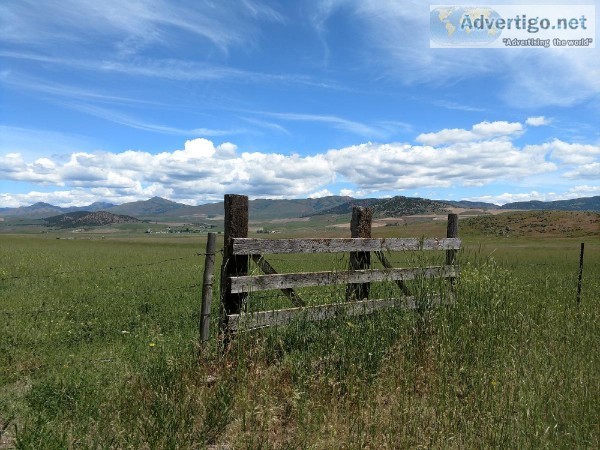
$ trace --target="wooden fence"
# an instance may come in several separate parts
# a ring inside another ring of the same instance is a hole
[[[458,218],[456,214],[448,214],[447,238],[371,238],[372,211],[367,208],[357,207],[353,208],[351,224],[351,238],[275,239],[260,239],[248,238],[248,197],[239,195],[225,195],[225,225],[223,259],[221,278],[220,329],[222,333],[231,333],[239,330],[286,324],[301,315],[307,320],[322,320],[331,318],[341,313],[347,315],[361,315],[392,307],[416,308],[416,300],[404,282],[420,278],[443,278],[452,283],[459,273],[455,255],[462,244],[458,236]],[[265,255],[298,253],[303,254],[350,252],[349,267],[347,271],[306,272],[299,273],[278,273],[267,260]],[[441,250],[446,252],[445,265],[424,267],[394,268],[387,258],[385,252],[394,251],[417,251],[421,250]],[[346,284],[346,302],[308,307],[294,288],[331,285]],[[243,310],[248,294],[267,290],[281,290],[290,301],[293,308],[247,313]],[[394,281],[405,295],[400,298],[370,299],[370,282]],[[264,275],[248,275],[249,259],[251,258]],[[371,269],[372,254],[380,261],[385,269]]]

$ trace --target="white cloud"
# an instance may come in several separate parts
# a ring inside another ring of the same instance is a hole
[[[484,121],[473,126],[471,130],[459,129],[445,129],[438,132],[430,133],[424,133],[417,136],[416,141],[423,144],[436,146],[439,145],[474,141],[486,139],[513,136],[521,133],[524,130],[521,124],[517,122],[511,123],[504,121],[500,121],[490,122]]]
[[[121,55],[130,56],[138,52],[150,43],[168,46],[175,33],[181,33],[199,43],[208,42],[225,52],[232,45],[249,45],[260,31],[259,23],[267,21],[283,22],[285,18],[273,8],[264,3],[247,0],[243,2],[223,1],[217,7],[206,2],[175,2],[163,0],[131,0],[124,2],[117,0],[104,0],[100,2],[73,0],[63,0],[59,2],[37,2],[33,0],[22,0],[3,5],[0,23],[3,30],[3,39],[16,44],[55,45],[79,45],[104,39],[114,45]]]
[[[600,145],[595,145],[572,143],[567,143],[558,139],[553,140],[553,141],[539,145],[532,145],[525,148],[534,149],[537,151],[551,152],[552,157],[561,161],[567,164],[589,164],[595,162],[600,156]]]
[[[579,179],[588,178],[596,180],[600,180],[600,162],[596,162],[589,164],[585,164],[571,171],[566,172],[564,175],[567,178],[574,178]]]
[[[300,113],[284,113],[262,112],[261,114],[271,117],[289,121],[293,121],[316,122],[329,124],[336,128],[351,132],[358,135],[367,136],[372,136],[381,137],[385,135],[389,126],[385,127],[377,127],[335,116],[329,115],[308,114]]]
[[[327,152],[326,157],[330,162],[337,175],[359,187],[363,192],[370,192],[438,187],[448,187],[454,185],[479,186],[489,183],[493,180],[514,180],[533,175],[556,170],[556,164],[545,160],[545,153],[537,149],[519,149],[510,142],[499,140],[461,143],[439,148],[428,146],[413,146],[406,144],[363,144]]]
[[[217,199],[227,192],[243,192],[255,197],[272,196],[303,196],[331,182],[334,175],[323,155],[302,157],[297,155],[287,156],[279,154],[238,152],[237,145],[227,142],[216,146],[213,142],[201,138],[186,141],[183,149],[155,154],[130,150],[120,153],[98,152],[74,152],[65,162],[46,158],[29,163],[17,152],[0,157],[0,178],[7,180],[34,182],[39,184],[70,187],[76,192],[85,189],[101,194],[103,199],[126,198],[146,198],[149,193],[153,195],[165,195],[171,198],[194,198],[197,202]]]
[[[308,198],[313,198],[313,199],[325,197],[334,195],[333,194],[333,193],[327,189],[322,189],[322,190],[315,192],[312,193],[308,195]]]
[[[554,192],[542,193],[534,190],[529,192],[521,193],[505,193],[497,195],[489,195],[466,198],[466,200],[487,202],[502,205],[515,202],[536,201],[552,201],[563,200],[600,195],[600,186],[592,186],[582,185],[580,186],[576,186],[565,192],[559,194]]]
[[[8,152],[0,157],[0,180],[33,183],[45,187],[44,191],[61,188],[55,192],[36,192],[16,195],[4,194],[3,201],[7,204],[29,204],[35,201],[58,201],[63,205],[86,200],[105,200],[117,203],[159,195],[175,200],[196,203],[221,199],[225,192],[240,192],[255,198],[325,196],[339,190],[341,195],[366,196],[434,188],[481,186],[499,182],[510,182],[518,185],[545,174],[563,178],[566,183],[600,178],[600,146],[571,143],[556,140],[538,145],[518,146],[510,141],[522,133],[522,124],[498,121],[477,123],[469,130],[443,130],[422,140],[436,142],[441,145],[413,145],[406,143],[368,143],[355,145],[306,156],[244,151],[231,142],[216,143],[204,138],[186,140],[182,149],[153,154],[138,150],[127,150],[120,153],[77,151],[66,156],[29,158],[18,152]],[[495,201],[514,201],[516,193],[495,197]],[[551,195],[531,192],[523,195],[528,199]],[[64,192],[71,192],[76,198],[67,198]]]
[[[118,112],[110,109],[86,104],[72,103],[64,105],[70,108],[122,125],[132,128],[141,130],[173,135],[188,136],[209,136],[211,137],[238,134],[244,130],[234,129],[227,130],[203,128],[185,129],[143,121],[129,115]]]
[[[492,88],[484,100],[498,96],[506,103],[517,108],[528,108],[554,105],[569,106],[600,95],[600,49],[552,49],[548,51],[538,51],[530,49],[499,51],[484,49],[429,49],[429,10],[422,0],[389,1],[371,0],[334,0],[322,3],[316,8],[314,23],[321,36],[326,36],[325,30],[329,17],[347,14],[356,26],[364,29],[364,34],[358,35],[354,47],[359,47],[364,70],[372,69],[374,77],[399,80],[407,84],[425,84],[455,87],[456,82],[471,79],[479,81],[484,77],[493,78]],[[565,4],[560,0],[529,0],[527,4]],[[490,104],[482,101],[472,106],[477,107]],[[502,3],[523,3],[510,0]]]
[[[546,118],[545,116],[537,116],[535,117],[530,117],[526,119],[526,124],[530,126],[535,127],[549,125],[551,122],[551,120]]]

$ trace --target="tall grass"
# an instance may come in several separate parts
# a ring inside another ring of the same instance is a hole
[[[202,448],[212,445],[227,445],[233,448],[469,448],[492,447],[529,448],[595,448],[599,447],[600,399],[600,307],[600,247],[588,244],[582,304],[575,306],[578,244],[568,240],[544,246],[538,241],[499,241],[461,253],[462,273],[456,287],[457,301],[438,308],[423,307],[416,311],[386,311],[363,317],[343,317],[321,322],[296,321],[290,326],[240,333],[224,354],[214,339],[200,355],[196,344],[200,288],[185,288],[201,281],[202,258],[192,256],[204,247],[197,240],[169,239],[151,242],[112,240],[83,242],[1,237],[1,277],[19,275],[27,278],[0,281],[2,325],[0,331],[0,423],[10,422],[7,433],[17,448]],[[348,261],[327,255],[307,262],[282,258],[271,262],[280,271],[343,269]],[[304,289],[299,293],[311,304],[342,300],[344,288]],[[248,307],[258,309],[288,306],[285,299],[275,293],[249,298]],[[430,264],[429,255],[394,255],[396,264]],[[373,286],[373,297],[398,296],[398,289],[392,283]],[[187,258],[158,265],[97,270],[179,257]],[[441,288],[417,279],[410,288],[421,294]],[[73,272],[46,278],[36,276],[68,270]],[[566,250],[575,249],[572,256],[564,257]]]

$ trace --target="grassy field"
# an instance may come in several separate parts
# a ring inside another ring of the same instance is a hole
[[[340,317],[329,322],[305,323],[240,335],[224,356],[214,339],[199,357],[197,327],[203,264],[204,238],[197,236],[89,235],[57,240],[55,235],[0,235],[0,443],[0,448],[45,449],[80,448],[202,448],[222,444],[234,448],[596,448],[600,447],[600,241],[597,233],[583,237],[505,236],[482,237],[475,229],[464,235],[466,249],[459,254],[463,272],[457,287],[458,301],[451,306],[409,313],[392,311],[361,318]],[[304,257],[273,257],[270,262],[281,271],[347,268],[347,259],[332,255]],[[374,228],[374,236],[442,236],[445,224],[428,221],[407,226]],[[284,225],[281,236],[348,235],[345,229],[329,228],[317,233],[302,222]],[[583,294],[579,307],[575,302],[579,243],[587,242]],[[324,303],[342,297],[343,287],[300,292],[310,303]],[[251,299],[254,309],[285,304],[285,300],[276,294]],[[423,255],[394,255],[396,264],[424,262]],[[380,286],[377,295],[398,295],[391,286]],[[328,218],[319,219],[327,227]]]

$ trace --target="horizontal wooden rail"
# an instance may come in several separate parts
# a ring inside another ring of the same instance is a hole
[[[261,255],[251,255],[252,260],[254,261],[265,274],[272,275],[279,274]],[[294,306],[298,307],[305,306],[305,303],[296,292],[292,289],[287,288],[281,290],[290,300]]]
[[[233,255],[272,254],[295,253],[329,253],[363,251],[361,252],[374,251],[446,250],[458,250],[461,246],[461,240],[457,238],[428,238],[422,241],[416,238],[334,238],[292,239],[266,239],[244,238],[232,238]]]
[[[313,321],[332,319],[340,315],[351,316],[367,315],[379,310],[394,308],[412,310],[417,308],[417,301],[415,297],[406,297],[399,299],[378,299],[305,307],[248,313],[228,315],[228,329],[233,332],[244,330],[250,330],[265,327],[287,325],[295,319]],[[444,297],[437,295],[428,300],[428,306],[440,305]]]
[[[411,280],[419,277],[430,278],[440,277],[445,278],[458,276],[458,266],[433,266],[422,268],[399,268],[375,270],[359,270],[334,272],[330,271],[324,272],[291,273],[283,274],[230,277],[230,293],[244,293],[268,290],[315,286],[322,286],[338,284],[376,282],[380,281]]]

